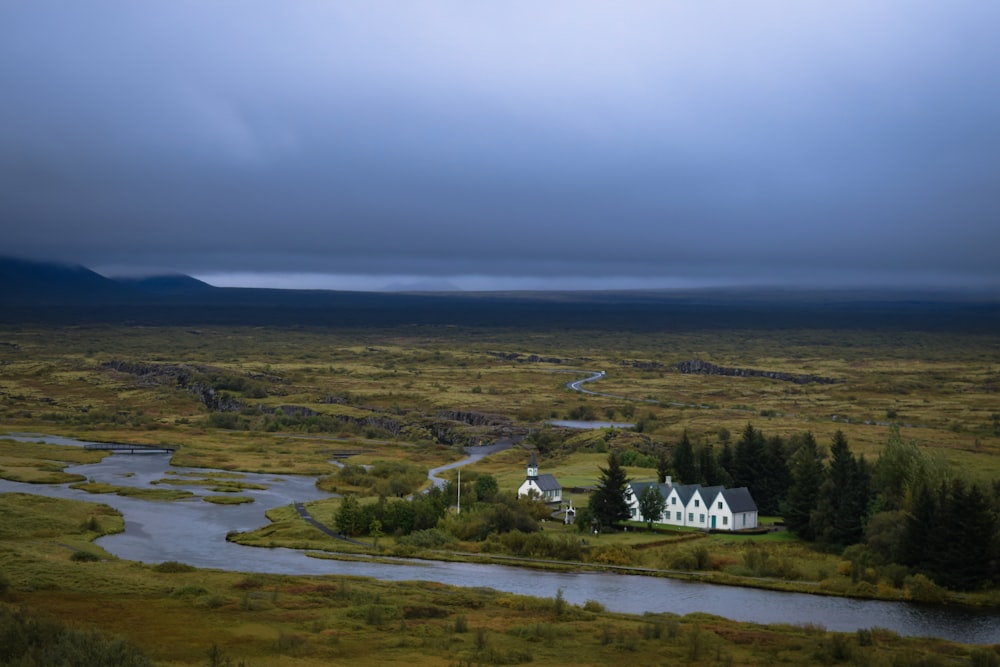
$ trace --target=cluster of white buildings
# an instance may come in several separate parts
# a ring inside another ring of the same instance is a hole
[[[648,482],[630,482],[626,488],[626,500],[629,506],[632,520],[646,522],[647,518],[642,515],[638,499],[647,488],[656,486],[663,500],[660,516],[651,518],[655,524],[691,527],[712,530],[742,530],[758,528],[758,509],[748,489],[744,487],[728,489],[721,486],[706,487],[699,484],[676,484],[668,477],[664,483]]]
[[[708,530],[734,531],[758,528],[758,509],[747,487],[727,489],[721,486],[703,486],[699,484],[676,484],[668,477],[664,483],[648,482],[630,482],[626,488],[625,497],[630,509],[632,521],[647,522],[640,509],[639,498],[646,489],[654,486],[658,489],[663,500],[660,515],[652,518],[655,524],[698,528]],[[549,503],[562,502],[562,488],[552,474],[540,474],[536,457],[532,452],[526,471],[526,478],[518,490],[518,497],[533,495]]]

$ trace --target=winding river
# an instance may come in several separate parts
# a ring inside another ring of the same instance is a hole
[[[240,491],[256,501],[245,505],[215,505],[196,498],[187,501],[159,502],[112,495],[97,496],[62,485],[35,485],[0,480],[0,492],[17,492],[106,503],[120,511],[125,519],[125,532],[98,539],[100,546],[119,558],[150,563],[173,560],[199,567],[265,573],[362,576],[388,580],[425,580],[466,587],[485,587],[530,596],[553,597],[561,590],[566,601],[577,604],[594,599],[613,611],[640,614],[645,612],[708,613],[737,620],[761,623],[813,624],[835,631],[852,631],[859,628],[881,627],[909,636],[933,636],[966,643],[1000,644],[1000,615],[963,608],[859,600],[757,590],[639,576],[589,572],[551,572],[493,565],[395,559],[391,562],[340,561],[312,558],[301,550],[245,547],[225,541],[227,532],[254,529],[268,522],[263,513],[270,508],[328,496],[314,487],[314,478],[241,473],[241,481],[268,487],[263,490]],[[141,487],[165,478],[184,479],[185,475],[204,475],[219,471],[173,467],[165,454],[110,455],[98,464],[71,467],[66,470],[100,482]],[[31,435],[17,437],[22,440],[43,440],[52,444],[81,445],[85,442],[63,438]],[[185,488],[200,496],[207,494],[203,486],[171,484],[171,488]]]

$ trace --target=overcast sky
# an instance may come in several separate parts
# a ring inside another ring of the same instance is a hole
[[[1000,286],[1000,3],[993,0],[780,0],[409,2],[152,0],[148,2],[0,0],[0,254],[80,263],[106,274],[184,272],[221,284],[356,288],[413,284],[489,288],[607,288],[736,284]]]

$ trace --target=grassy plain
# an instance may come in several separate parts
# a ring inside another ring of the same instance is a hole
[[[548,420],[586,411],[600,419],[643,422],[643,432],[562,432],[539,462],[567,488],[593,485],[609,448],[640,448],[674,443],[686,429],[695,443],[719,443],[727,431],[734,440],[749,421],[766,435],[812,432],[823,445],[843,429],[854,451],[876,458],[894,422],[905,437],[974,479],[1000,479],[1000,339],[994,335],[947,332],[796,329],[632,332],[454,328],[427,326],[348,330],[295,327],[94,327],[0,328],[0,431],[57,434],[92,440],[175,446],[177,465],[239,471],[326,476],[334,486],[339,463],[402,461],[425,470],[459,459],[462,445],[527,434]],[[582,609],[557,610],[557,603],[425,585],[255,576],[208,572],[160,574],[145,566],[106,559],[96,564],[68,560],[75,550],[99,550],[88,543],[97,533],[78,530],[94,515],[101,530],[113,530],[116,519],[88,504],[58,509],[6,495],[0,573],[11,579],[11,598],[65,618],[95,608],[94,625],[131,636],[164,663],[197,665],[213,642],[255,666],[330,664],[450,664],[533,660],[544,664],[606,664],[625,656],[634,663],[757,664],[779,660],[795,664],[829,662],[847,640],[856,661],[885,664],[914,650],[964,660],[969,651],[939,642],[911,642],[878,632],[872,647],[813,628],[761,628],[701,617],[630,618]],[[841,594],[855,584],[839,556],[819,553],[784,538],[658,536],[632,531],[600,538],[602,550],[593,563],[682,570],[729,583],[755,575],[752,564],[784,562],[773,579]],[[0,478],[39,483],[80,482],[93,492],[120,492],[65,475],[65,465],[97,461],[102,454],[75,448],[0,441]],[[290,507],[271,511],[272,524],[243,537],[247,541],[327,550],[345,549],[303,522]],[[725,366],[836,378],[836,384],[799,384],[758,377],[684,375],[671,365],[694,358]],[[465,471],[492,474],[507,492],[523,481],[525,450],[516,448],[485,458]],[[201,482],[220,493],[211,502],[240,502],[239,481],[214,474]],[[565,388],[585,370],[606,370],[607,377],[586,387],[623,398],[581,395]],[[238,402],[235,410],[212,410],[195,384]],[[332,526],[337,501],[312,503],[313,516]],[[653,479],[650,468],[628,468],[632,478]],[[146,370],[116,370],[112,362],[145,365]],[[386,535],[379,547],[391,554],[396,540]],[[549,523],[544,532],[558,536],[568,529]],[[167,485],[151,492],[167,497],[178,492]],[[586,502],[583,492],[570,493],[579,506]],[[699,546],[711,554],[699,564]],[[122,619],[150,619],[149,626]]]
[[[624,660],[632,664],[751,665],[779,662],[802,665],[844,662],[867,665],[920,665],[991,664],[992,649],[963,646],[935,639],[907,639],[877,628],[844,635],[807,625],[758,626],[702,615],[649,614],[639,617],[605,612],[596,602],[574,607],[559,599],[532,598],[479,589],[461,589],[425,582],[390,583],[346,577],[297,577],[198,570],[171,563],[153,566],[114,559],[90,542],[97,535],[122,529],[121,517],[103,505],[0,493],[0,569],[5,585],[0,604],[19,605],[77,626],[99,628],[105,633],[125,635],[160,665],[246,664],[258,667],[340,665],[428,665],[507,664],[604,665]],[[72,557],[82,549],[98,556],[97,560]]]
[[[597,417],[645,421],[647,435],[670,442],[686,429],[696,441],[716,442],[721,427],[736,436],[749,421],[767,434],[787,435],[808,430],[825,444],[836,429],[844,430],[854,451],[877,456],[891,422],[901,425],[903,435],[958,465],[1000,477],[1000,343],[996,336],[952,333],[795,330],[659,333],[488,331],[426,327],[403,330],[328,331],[299,328],[239,328],[227,329],[121,328],[98,326],[42,330],[0,330],[0,419],[8,430],[42,430],[98,439],[181,446],[176,459],[179,464],[235,469],[323,474],[330,471],[329,453],[390,440],[397,445],[436,444],[427,423],[445,411],[478,412],[531,427],[546,419],[566,417],[578,405],[590,409]],[[248,379],[252,390],[228,392],[250,404],[272,410],[300,405],[343,422],[339,432],[273,433],[212,428],[197,396],[167,379],[117,372],[100,365],[113,360],[202,367],[206,373]],[[832,377],[840,383],[801,385],[768,379],[680,374],[670,365],[693,357],[726,366]],[[568,391],[563,384],[582,375],[570,369],[604,369],[608,376],[588,388],[654,403],[581,395]],[[402,432],[390,435],[377,428],[354,428],[359,421],[386,416],[402,417]],[[402,454],[432,465],[434,447]],[[502,360],[490,352],[520,353],[521,361]],[[528,355],[559,361],[525,361]],[[676,407],[669,402],[707,407]]]

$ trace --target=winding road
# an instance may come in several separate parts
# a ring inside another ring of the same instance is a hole
[[[596,371],[584,369],[564,370],[559,369],[552,372],[571,373],[591,373],[588,377],[566,383],[565,385],[568,389],[589,395],[621,400],[674,407],[708,410],[712,409],[711,405],[637,398],[589,390],[584,388],[583,384],[593,382],[607,377],[606,371]],[[871,420],[853,421],[850,418],[835,414],[830,416],[830,421],[843,423],[885,427],[892,426],[893,422]],[[928,428],[921,424],[901,423],[897,426],[905,428]],[[775,413],[774,416],[789,417],[803,417],[793,413]],[[756,414],[752,409],[732,407],[732,410],[743,411]]]
[[[583,384],[593,382],[602,379],[606,377],[606,372],[581,369],[575,370],[559,370],[554,372],[583,373],[590,373],[591,375],[585,378],[566,383],[565,386],[571,390],[590,395],[623,400],[650,404],[665,405],[673,407],[680,407],[702,409],[711,409],[711,406],[702,404],[694,404],[681,402],[661,401],[654,399],[645,399],[594,391],[583,388]]]

